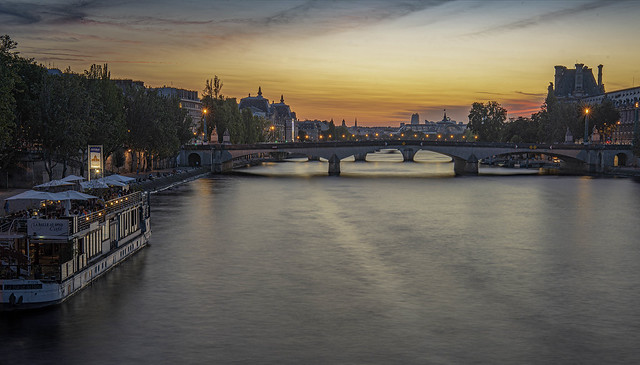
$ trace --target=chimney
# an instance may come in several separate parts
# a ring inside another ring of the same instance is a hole
[[[558,65],[556,66],[555,67],[555,79],[554,86],[556,90],[559,86],[563,76],[566,69],[566,67]]]
[[[583,91],[583,68],[584,64],[575,64],[575,85],[574,94],[577,96],[581,96]]]
[[[598,86],[601,90],[601,92],[603,87],[602,80],[602,73],[603,65],[601,64],[599,65],[598,66]]]

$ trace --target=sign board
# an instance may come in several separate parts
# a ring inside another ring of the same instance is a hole
[[[92,169],[101,169],[102,167],[102,146],[89,146],[89,167]]]
[[[88,180],[90,181],[92,178],[92,176],[96,176],[101,177],[103,170],[103,145],[88,145]]]
[[[28,236],[33,237],[53,238],[56,237],[67,237],[69,230],[69,220],[43,219],[27,219],[27,232]]]

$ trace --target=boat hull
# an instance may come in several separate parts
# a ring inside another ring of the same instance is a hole
[[[61,282],[49,282],[42,280],[26,280],[20,279],[0,280],[0,310],[9,311],[35,309],[60,304],[127,259],[148,245],[151,233],[148,218],[145,222],[145,229],[140,231],[138,235],[132,235],[117,248],[93,261],[82,270],[75,273]]]

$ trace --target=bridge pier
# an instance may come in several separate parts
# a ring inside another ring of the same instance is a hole
[[[340,158],[338,158],[336,154],[333,154],[329,160],[329,165],[328,172],[329,176],[339,176],[340,174]]]
[[[212,153],[211,172],[215,174],[219,174],[226,173],[232,171],[233,167],[233,163],[231,155],[228,151],[217,150]]]
[[[320,161],[320,157],[318,156],[317,156],[312,155],[308,156],[308,161]]]
[[[400,150],[403,156],[403,161],[406,162],[414,162],[414,157],[416,153],[417,152],[413,150],[415,149],[407,148],[406,149],[402,149]]]
[[[456,176],[474,176],[478,175],[478,159],[472,154],[469,158],[465,160],[465,159],[454,157],[454,172]]]
[[[356,153],[358,154],[354,154],[355,163],[356,162],[366,162],[366,159],[367,153]]]

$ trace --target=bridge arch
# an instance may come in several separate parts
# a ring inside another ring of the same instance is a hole
[[[193,152],[188,155],[188,166],[193,167],[198,167],[202,165],[202,160],[200,154],[195,152]]]
[[[622,167],[627,165],[627,154],[622,152],[617,154],[614,157],[614,167]]]

